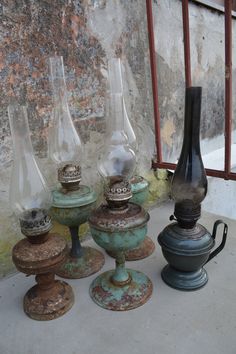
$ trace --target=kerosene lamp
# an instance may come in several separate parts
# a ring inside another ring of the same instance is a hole
[[[228,227],[223,221],[217,220],[214,225],[212,235],[206,230],[206,228],[197,222],[201,214],[201,203],[205,197],[207,192],[207,179],[201,156],[199,136],[200,126],[201,104],[201,87],[190,87],[186,89],[185,106],[184,140],[179,160],[172,181],[172,195],[175,202],[174,216],[169,219],[178,221],[170,224],[162,231],[158,237],[158,241],[162,248],[163,255],[169,263],[162,271],[162,279],[171,287],[182,290],[195,290],[205,285],[208,280],[207,271],[202,267],[222,250],[226,241]],[[224,224],[222,242],[212,253],[211,250],[214,247],[217,228],[220,224]]]
[[[116,263],[116,269],[105,272],[98,276],[92,283],[90,287],[90,294],[93,300],[100,306],[107,309],[119,311],[129,310],[137,307],[145,303],[151,295],[152,291],[152,284],[149,278],[141,272],[125,268],[125,256],[124,252],[139,245],[144,239],[146,234],[149,215],[140,205],[128,202],[132,196],[131,187],[129,182],[135,168],[135,154],[128,144],[127,137],[124,131],[124,124],[123,97],[122,93],[114,93],[110,92],[110,114],[108,124],[108,130],[105,142],[105,148],[98,161],[98,169],[104,180],[105,190],[104,196],[107,202],[93,212],[89,218],[90,231],[95,242],[107,251],[115,253]]]
[[[53,199],[52,207],[50,211],[51,216],[61,224],[68,226],[71,234],[72,245],[67,255],[66,261],[62,265],[57,271],[58,275],[65,278],[81,278],[86,277],[100,270],[104,263],[104,257],[101,252],[91,247],[82,247],[79,238],[79,229],[80,225],[86,222],[91,211],[95,207],[96,201],[96,194],[90,187],[80,184],[81,178],[81,169],[80,164],[82,153],[82,145],[81,140],[75,128],[71,117],[67,99],[67,94],[64,71],[63,58],[56,56],[50,58],[50,71],[53,90],[54,105],[53,112],[53,124],[49,136],[49,154],[52,160],[57,164],[58,170],[58,181],[62,184],[52,191]]]
[[[50,233],[51,225],[51,219],[48,214],[49,209],[52,201],[50,192],[40,171],[34,156],[29,131],[26,107],[15,104],[9,106],[8,110],[11,132],[13,140],[14,162],[10,187],[10,203],[13,211],[20,221],[21,232],[26,237],[18,242],[14,247],[12,251],[12,258],[15,265],[18,270],[28,275],[36,274],[36,285],[29,289],[24,298],[24,311],[30,317],[37,320],[50,320],[59,317],[68,311],[72,306],[74,302],[74,297],[72,289],[66,282],[54,279],[56,270],[64,261],[67,251],[67,245],[63,237],[59,235]]]
[[[118,92],[123,93],[124,130],[128,140],[128,143],[137,156],[137,140],[132,126],[130,122],[125,103],[124,92],[123,78],[120,58],[114,58],[109,59],[108,64],[109,86],[109,91],[113,93]],[[147,180],[143,177],[136,174],[130,180],[132,195],[132,197],[130,201],[141,205],[147,200],[149,192],[149,184]],[[155,248],[154,242],[152,241],[150,237],[146,236],[143,242],[137,247],[129,250],[125,252],[125,257],[127,261],[139,260],[147,257],[152,254]],[[107,253],[114,258],[114,254],[111,252]],[[109,113],[109,104],[107,109]]]

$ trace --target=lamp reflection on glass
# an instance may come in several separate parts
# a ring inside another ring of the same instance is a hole
[[[100,206],[97,210],[93,211],[89,219],[89,223],[92,236],[97,244],[115,255],[116,261],[116,269],[103,273],[94,280],[90,287],[90,294],[92,298],[98,305],[107,309],[115,310],[119,311],[132,309],[141,305],[147,301],[151,295],[152,291],[152,284],[148,277],[140,272],[125,268],[125,259],[124,252],[139,245],[143,240],[146,233],[149,216],[147,212],[138,205],[128,202],[132,196],[131,187],[129,181],[135,169],[135,153],[129,146],[127,137],[124,131],[124,120],[123,97],[122,93],[110,92],[110,110],[108,131],[105,142],[105,148],[98,161],[98,169],[104,180],[105,188],[104,194],[107,204]]]
[[[55,271],[64,261],[67,246],[63,238],[58,235],[49,233],[51,226],[51,218],[47,215],[52,202],[51,194],[41,173],[35,159],[31,142],[26,108],[13,103],[8,108],[8,112],[13,143],[14,160],[10,188],[10,204],[14,213],[19,219],[22,233],[27,237],[16,244],[13,249],[12,254],[13,261],[18,270],[29,275],[36,274],[36,280],[37,284],[27,292],[24,298],[24,311],[30,317],[37,320],[48,320],[59,317],[69,310],[73,304],[74,300],[73,292],[71,288],[67,283],[54,280]]]
[[[102,253],[95,249],[90,247],[82,247],[79,238],[79,229],[80,225],[86,222],[91,210],[95,207],[96,195],[94,191],[87,186],[80,184],[81,178],[81,162],[83,150],[81,140],[75,128],[71,117],[67,99],[67,91],[64,71],[63,58],[55,56],[50,58],[50,71],[53,93],[53,123],[49,137],[49,153],[52,160],[57,164],[58,176],[58,180],[62,186],[53,190],[53,204],[50,213],[57,222],[68,227],[70,231],[72,244],[71,248],[68,252],[65,263],[58,269],[57,274],[65,278],[75,278],[77,279],[91,275],[100,269],[104,263],[104,257]]]
[[[211,259],[222,250],[225,245],[228,227],[223,221],[217,220],[214,225],[212,235],[202,225],[197,222],[201,214],[201,203],[205,197],[207,192],[207,179],[201,156],[200,147],[200,126],[201,104],[201,87],[190,87],[186,89],[185,108],[184,136],[182,149],[178,163],[172,181],[172,194],[175,204],[174,216],[170,216],[170,220],[176,219],[177,223],[172,223],[163,230],[158,237],[158,241],[162,248],[163,255],[169,263],[162,271],[162,279],[169,285],[174,288],[182,290],[195,290],[205,285],[208,279],[207,273],[203,266]],[[223,235],[221,244],[212,253],[211,250],[214,246],[217,228],[220,224],[224,224]]]

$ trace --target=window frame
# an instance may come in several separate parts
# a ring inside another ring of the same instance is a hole
[[[225,4],[225,63],[225,151],[224,168],[223,170],[205,169],[208,176],[220,178],[227,180],[236,180],[236,173],[231,171],[231,154],[232,112],[232,17],[232,4],[228,0]],[[155,40],[152,7],[152,0],[146,0],[146,8],[149,42],[150,62],[152,82],[155,134],[156,152],[156,156],[152,163],[153,169],[170,169],[175,170],[176,164],[164,161],[162,158],[162,152],[160,126],[160,117],[158,97],[157,62],[155,47]],[[183,33],[184,37],[185,79],[186,88],[191,86],[191,61],[189,23],[189,0],[182,0]]]

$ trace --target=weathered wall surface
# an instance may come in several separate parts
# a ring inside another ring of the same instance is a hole
[[[148,53],[145,14],[145,7],[142,3],[137,7],[135,2],[115,1],[58,1],[4,1],[1,10],[1,52],[0,56],[1,80],[1,91],[0,95],[1,105],[1,134],[2,146],[0,158],[3,165],[12,161],[12,154],[8,118],[6,114],[6,107],[13,98],[17,98],[19,102],[28,104],[29,122],[32,134],[32,139],[36,154],[40,157],[47,157],[47,132],[50,121],[50,115],[52,106],[51,89],[48,78],[48,58],[54,54],[63,55],[65,64],[67,85],[69,90],[71,111],[75,124],[83,139],[86,144],[96,132],[102,133],[104,129],[104,102],[106,87],[106,81],[103,74],[108,57],[113,56],[117,53],[126,60],[128,83],[131,94],[128,100],[128,105],[132,105],[131,120],[134,116],[137,121],[146,115],[149,123],[152,119],[151,105],[149,101],[150,81],[145,78],[149,74],[146,63],[148,59]],[[117,14],[122,20],[115,26],[114,21]],[[147,96],[142,95],[142,91],[147,92]],[[109,38],[105,37],[109,32]]]
[[[201,133],[201,150],[204,157],[205,167],[220,169],[224,169],[224,115],[224,99],[225,61],[224,52],[225,48],[224,35],[224,14],[189,2],[189,15],[191,50],[192,84],[203,87],[202,102]],[[162,136],[162,143],[164,159],[175,162],[179,155],[182,144],[182,138],[184,118],[184,63],[182,17],[181,1],[175,0],[153,1],[153,11],[155,19],[155,42],[157,57],[159,90]],[[236,218],[235,181],[226,181],[213,178],[208,178],[208,194],[203,203],[203,209],[219,215]],[[236,115],[236,53],[235,49],[236,37],[236,21],[234,17],[233,22],[233,112],[234,130],[232,136],[233,145],[236,141],[235,127]],[[232,152],[232,168],[235,172],[236,162],[236,155]],[[235,151],[235,144],[232,150]]]
[[[120,56],[125,63],[126,77],[125,85],[127,110],[136,132],[139,145],[138,157],[140,173],[145,174],[150,167],[150,141],[154,140],[151,129],[153,121],[146,18],[145,1],[108,0],[54,0],[31,1],[25,0],[0,1],[0,163],[0,275],[8,272],[13,267],[10,262],[12,245],[19,239],[20,234],[17,221],[12,217],[12,213],[8,206],[9,181],[13,157],[10,131],[7,113],[7,105],[15,99],[22,104],[27,104],[30,129],[35,153],[39,157],[42,170],[48,179],[50,185],[56,184],[56,176],[48,158],[47,140],[48,132],[51,123],[52,95],[48,74],[48,58],[55,54],[64,56],[64,60],[70,109],[76,127],[80,134],[84,144],[84,157],[82,163],[83,179],[96,188],[100,187],[96,166],[98,150],[104,145],[105,117],[104,111],[106,91],[107,59],[115,55]],[[157,192],[152,187],[151,196],[155,201]],[[152,184],[158,179],[151,174]]]
[[[224,143],[224,79],[225,75],[224,52],[224,15],[216,11],[189,2],[190,41],[191,45],[192,86],[203,86],[202,101],[202,111],[201,128],[202,150],[203,155],[213,150],[223,147]],[[153,11],[155,19],[155,43],[157,55],[159,88],[161,120],[162,120],[162,138],[164,157],[167,161],[176,161],[179,155],[182,141],[184,106],[184,62],[182,16],[181,1],[175,0],[153,1]],[[236,30],[236,22],[234,19],[233,24],[233,48],[235,48]],[[235,98],[236,90],[236,80],[233,81],[233,95]],[[234,59],[233,70],[234,76],[236,79],[236,62]],[[234,118],[236,115],[236,101],[234,107]]]

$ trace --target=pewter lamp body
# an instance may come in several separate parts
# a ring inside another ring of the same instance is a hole
[[[206,228],[197,222],[201,214],[201,203],[205,197],[207,192],[207,179],[200,152],[200,141],[199,137],[200,129],[201,99],[201,87],[190,87],[186,89],[185,111],[184,139],[181,154],[172,181],[172,196],[175,201],[175,206],[174,215],[169,218],[178,222],[169,224],[159,235],[157,240],[162,248],[163,255],[169,264],[162,271],[162,279],[171,287],[181,290],[195,290],[201,288],[208,282],[207,271],[202,267],[222,250],[226,241],[228,227],[223,221],[217,220],[214,225],[212,234],[210,234]],[[215,244],[215,239],[218,226],[224,224],[222,240],[220,246],[211,252]]]
[[[185,229],[180,227],[178,223],[173,223],[169,225],[162,231],[158,237],[158,241],[162,248],[162,253],[169,264],[162,271],[162,277],[165,282],[172,287],[182,290],[194,290],[200,288],[206,284],[208,280],[208,276],[206,270],[202,267],[221,251],[225,245],[227,233],[227,225],[220,220],[217,220],[214,225],[212,234],[211,235],[205,227],[198,223],[191,229]],[[220,223],[224,225],[222,242],[218,248],[212,252],[210,251],[214,248],[217,228]]]

